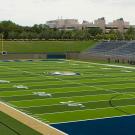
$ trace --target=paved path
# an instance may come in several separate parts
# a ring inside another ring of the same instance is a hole
[[[0,102],[0,111],[1,111],[15,119],[21,122],[31,128],[44,135],[68,135],[54,128],[49,125],[42,122],[24,113],[2,102]]]

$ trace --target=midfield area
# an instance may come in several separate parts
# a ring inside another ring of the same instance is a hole
[[[7,103],[12,106],[40,120],[50,124],[65,122],[85,120],[118,116],[123,116],[128,115],[135,114],[135,68],[133,67],[130,68],[126,67],[103,64],[91,63],[75,61],[61,60],[55,61],[41,61],[33,62],[29,61],[17,62],[0,62],[0,100]],[[66,75],[53,75],[49,73],[57,73],[59,72],[78,73],[74,76]]]

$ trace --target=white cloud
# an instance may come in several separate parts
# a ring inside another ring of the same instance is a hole
[[[75,18],[81,20],[86,19],[84,20],[92,21],[97,18],[100,17],[104,16],[105,17],[110,21],[117,18],[124,17],[125,19],[130,21],[135,24],[135,20],[133,14],[135,11],[134,7],[135,3],[135,1],[133,0],[4,0],[0,0],[0,2],[2,6],[0,6],[0,20],[12,20],[19,24],[24,25],[32,25],[36,23],[44,23],[48,20],[53,19],[55,19],[61,16],[63,16],[63,18]]]

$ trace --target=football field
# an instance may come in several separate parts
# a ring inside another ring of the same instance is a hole
[[[95,63],[65,60],[55,60],[49,61],[22,61],[0,62],[0,100],[15,108],[44,122],[50,124],[70,122],[104,118],[131,115],[135,114],[135,67],[120,66]],[[63,73],[63,75],[59,75],[59,73]]]

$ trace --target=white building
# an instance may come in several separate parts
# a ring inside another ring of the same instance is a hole
[[[123,33],[124,32],[131,26],[129,23],[130,22],[125,22],[123,18],[118,19],[113,21],[113,22],[106,24],[106,21],[104,17],[100,18],[99,18],[93,22],[83,21],[81,25],[77,19],[60,19],[49,21],[48,20],[46,24],[51,28],[56,28],[60,30],[72,30],[76,29],[89,28],[101,28],[105,34],[106,31],[107,33],[111,30],[119,31]]]
[[[71,28],[71,30],[74,29],[78,28],[79,27],[79,23],[78,20],[74,19],[56,19],[58,20],[47,21],[47,23],[46,24],[51,28],[65,29],[69,30],[68,29],[70,30]]]

